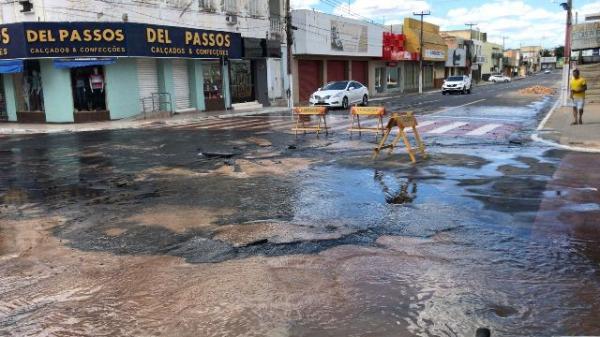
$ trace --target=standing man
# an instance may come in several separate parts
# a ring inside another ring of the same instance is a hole
[[[578,69],[573,70],[573,78],[570,83],[571,91],[570,97],[573,102],[573,110],[574,122],[570,125],[582,124],[582,116],[584,111],[585,99],[585,93],[587,89],[587,85],[586,80],[582,77],[580,77],[580,73]],[[579,113],[579,118],[577,117]]]

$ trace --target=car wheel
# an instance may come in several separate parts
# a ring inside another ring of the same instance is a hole
[[[362,99],[362,106],[368,106],[368,96],[365,94]]]
[[[442,95],[446,95],[447,93],[444,91],[442,91]]]
[[[344,109],[348,109],[348,98],[346,97],[344,97],[342,101],[342,108]]]
[[[469,89],[467,89],[467,93],[470,94],[471,94],[472,87],[469,87]]]
[[[494,84],[498,82],[496,80],[492,80],[492,81]]]
[[[466,94],[466,87],[463,87],[461,93],[462,94]]]

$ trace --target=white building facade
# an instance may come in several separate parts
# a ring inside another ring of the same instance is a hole
[[[6,33],[7,40],[1,41],[0,64],[2,91],[6,106],[0,107],[9,121],[31,122],[77,122],[126,118],[149,110],[198,111],[227,109],[249,102],[256,102],[265,106],[285,102],[286,80],[285,1],[281,0],[71,0],[31,0],[0,4],[0,30]],[[55,97],[70,97],[66,101]]]

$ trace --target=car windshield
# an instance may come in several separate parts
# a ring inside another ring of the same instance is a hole
[[[326,85],[321,89],[323,90],[345,90],[348,83],[348,81],[340,81],[338,82],[331,82]]]
[[[452,76],[454,77],[450,77],[446,80],[449,81],[462,81],[463,79],[463,77],[461,76]]]

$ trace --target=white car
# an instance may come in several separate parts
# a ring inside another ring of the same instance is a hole
[[[550,74],[551,72],[551,70],[549,69],[547,69],[543,72],[546,74]]]
[[[472,85],[470,77],[466,75],[461,75],[459,76],[451,76],[444,80],[442,87],[442,94],[445,95],[448,93],[453,92],[467,93],[471,94]]]
[[[497,75],[492,75],[490,76],[488,81],[490,82],[497,83],[507,83],[511,82],[511,78],[507,76],[499,74],[495,74]]]
[[[331,82],[327,84],[322,88],[320,88],[310,96],[309,101],[311,105],[316,105],[332,107],[340,107],[347,109],[352,104],[359,103],[365,106],[368,105],[368,99],[369,95],[367,87],[360,83],[359,82],[350,80],[351,81],[341,81]]]

